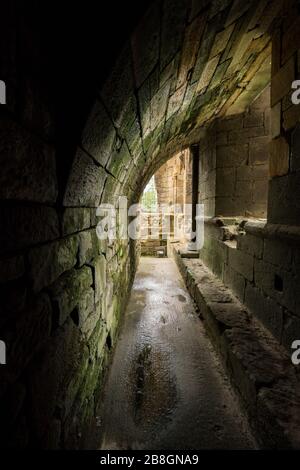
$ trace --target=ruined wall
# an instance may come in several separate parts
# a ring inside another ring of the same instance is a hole
[[[157,192],[158,204],[170,205],[179,204],[182,210],[185,203],[191,202],[191,168],[189,151],[188,149],[181,152],[168,160],[155,174],[155,181]]]

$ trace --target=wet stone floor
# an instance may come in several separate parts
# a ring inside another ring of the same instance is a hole
[[[175,263],[172,259],[148,258],[141,258],[127,310],[104,391],[104,397],[99,412],[99,423],[101,438],[99,449],[145,449],[149,450],[176,449],[253,449],[257,447],[244,414],[207,336]]]

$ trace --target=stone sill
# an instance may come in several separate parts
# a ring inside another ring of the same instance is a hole
[[[274,239],[281,239],[295,242],[300,244],[300,226],[295,226],[276,224],[271,224],[264,222],[254,222],[250,221],[245,224],[245,229],[246,233],[265,238]]]

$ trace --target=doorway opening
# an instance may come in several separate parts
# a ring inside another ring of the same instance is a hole
[[[151,178],[145,188],[140,201],[141,211],[141,217],[140,250],[141,256],[168,257],[168,243],[175,241],[184,241],[190,214],[188,209],[191,209],[192,195],[191,187],[192,171],[190,149],[185,149],[172,157],[158,169],[158,170]]]

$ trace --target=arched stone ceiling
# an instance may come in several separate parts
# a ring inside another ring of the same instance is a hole
[[[103,200],[112,202],[113,196],[124,194],[133,199],[137,199],[147,181],[156,169],[174,153],[187,145],[198,141],[204,128],[217,117],[242,112],[270,81],[271,32],[281,7],[281,0],[233,0],[165,0],[154,2],[124,47],[108,79],[99,91],[83,131],[80,144],[76,153],[64,198],[64,206],[88,206],[95,207]]]

